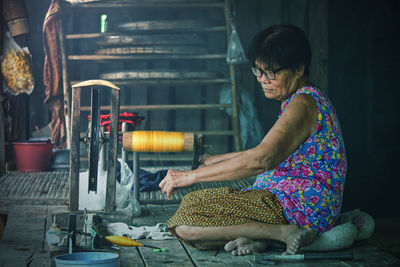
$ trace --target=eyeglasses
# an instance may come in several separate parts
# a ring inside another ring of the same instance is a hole
[[[267,79],[271,80],[275,80],[275,74],[284,69],[286,68],[279,68],[275,70],[263,70],[259,68],[255,67],[257,66],[252,66],[252,68],[251,68],[253,73],[256,77],[260,77],[261,78],[263,74],[265,75]]]

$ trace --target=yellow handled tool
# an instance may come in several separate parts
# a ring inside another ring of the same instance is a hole
[[[127,237],[121,236],[105,236],[105,239],[114,244],[127,247],[140,247],[144,246],[142,243],[138,242],[135,240]]]
[[[110,242],[117,245],[128,247],[147,247],[159,250],[160,252],[164,252],[166,250],[160,248],[148,245],[145,245],[133,239],[127,237],[121,236],[105,236],[104,238]]]

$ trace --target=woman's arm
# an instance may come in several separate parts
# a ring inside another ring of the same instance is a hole
[[[205,166],[214,164],[237,156],[243,151],[238,151],[240,152],[234,152],[223,154],[212,155],[208,155],[206,154],[204,158],[200,161],[200,166],[203,167]]]
[[[170,170],[159,186],[169,199],[172,191],[177,187],[182,187],[190,185],[194,183],[203,182],[235,180],[259,174],[264,171],[273,169],[285,159],[294,151],[309,137],[314,133],[318,120],[318,114],[316,102],[311,96],[304,94],[300,94],[295,96],[287,106],[285,111],[257,147],[239,153],[234,157],[191,171],[179,172]]]

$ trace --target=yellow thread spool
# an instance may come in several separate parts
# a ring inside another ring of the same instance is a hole
[[[192,133],[175,132],[159,131],[134,131],[132,132],[127,132],[123,133],[123,148],[125,151],[146,152],[181,152],[186,151],[188,152],[193,151],[194,143],[194,134]]]

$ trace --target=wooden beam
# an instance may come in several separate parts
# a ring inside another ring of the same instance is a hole
[[[112,89],[111,98],[111,109],[110,132],[110,143],[107,166],[108,167],[107,178],[106,198],[105,209],[107,211],[115,211],[116,207],[115,198],[116,200],[116,166],[118,150],[118,137],[119,129],[118,131],[120,106],[119,107],[120,99],[120,90],[116,89]]]
[[[121,35],[121,33],[119,32],[114,32],[116,33],[110,32],[106,32],[108,33],[88,33],[74,34],[70,34],[66,35],[66,39],[70,40],[79,39],[92,39],[101,38],[105,36],[112,36]],[[226,27],[224,26],[215,26],[211,27],[208,27],[193,29],[190,30],[190,32],[209,32],[222,31],[226,31]]]
[[[51,198],[6,198],[8,199],[1,198],[0,201],[0,206],[5,206],[26,205],[48,205],[52,206],[57,205],[67,205],[69,199],[65,198],[55,198],[57,199]]]
[[[81,60],[79,61],[87,60],[94,61],[99,60],[97,61],[116,60],[159,60],[186,59],[191,60],[218,59],[226,59],[226,54],[205,54],[203,55],[69,55],[68,58],[70,60]]]
[[[2,92],[2,79],[0,78],[0,127],[0,177],[4,174],[6,173],[6,167],[5,148],[5,143],[6,145],[5,138],[5,114],[3,108],[3,100],[5,100],[5,98]]]
[[[72,101],[71,120],[71,137],[70,160],[69,185],[70,189],[69,194],[69,210],[74,211],[78,210],[79,206],[79,179],[80,157],[80,142],[79,138],[80,132],[80,106],[81,88],[77,87],[72,89]]]
[[[5,148],[5,116],[3,108],[3,102],[5,99],[5,94],[3,94],[3,75],[0,75],[0,177],[4,174],[6,173],[6,169]],[[0,18],[0,36],[2,40],[3,34],[3,24],[4,20]],[[0,42],[0,51],[3,51],[3,42]],[[0,3],[0,13],[3,14],[2,11],[2,3]]]
[[[167,105],[134,105],[120,106],[120,110],[128,110],[126,111],[133,110],[131,111],[138,110],[166,110],[175,109],[173,110],[182,109],[210,109],[227,108],[231,108],[231,104],[189,104],[175,105],[171,105],[165,104]],[[88,106],[82,106],[80,111],[90,111],[90,107]],[[110,110],[111,106],[101,106],[100,109],[103,110]]]
[[[199,135],[232,135],[235,133],[231,130],[226,130],[228,131],[191,131],[190,133],[196,134]],[[81,139],[82,138],[86,137],[87,133],[85,132],[81,132],[80,135]],[[109,132],[105,132],[105,136],[106,140],[110,136]]]
[[[102,2],[86,3],[74,3],[69,6],[68,11],[72,12],[77,11],[81,9],[87,9],[94,12],[101,10],[112,8],[165,8],[218,8],[222,8],[224,5],[222,1],[160,1],[127,1],[125,2],[112,2],[106,3]]]
[[[193,86],[197,86],[200,84],[226,84],[230,82],[230,80],[226,78],[217,78],[213,79],[150,79],[142,79],[120,80],[116,80],[112,82],[116,85],[123,86],[133,86],[144,85],[151,86],[155,85],[162,86],[160,85],[167,86],[183,86],[188,87]],[[79,83],[82,81],[73,81],[70,83],[75,84]]]
[[[310,72],[311,80],[321,88],[324,92],[328,93],[328,60],[329,62],[328,53],[329,46],[328,37],[328,13],[329,0],[322,0],[320,1],[310,1],[309,6],[309,30],[308,28],[309,35],[309,39],[313,52],[313,56],[311,64]]]
[[[242,150],[241,138],[240,133],[239,112],[239,105],[238,96],[240,96],[239,88],[237,87],[236,78],[236,70],[235,65],[229,64],[229,72],[231,83],[231,88],[232,110],[232,128],[234,132],[234,148],[236,152]],[[232,30],[231,28],[232,14],[231,5],[233,4],[231,0],[225,0],[225,18],[227,29],[227,39],[228,41]]]
[[[66,148],[70,149],[71,141],[70,139],[71,135],[71,115],[70,110],[71,106],[70,97],[70,86],[68,78],[67,56],[66,53],[66,43],[64,34],[63,21],[62,17],[59,21],[59,27],[58,36],[60,44],[60,48],[59,48],[61,64],[62,74],[63,93],[64,115],[66,131]]]

